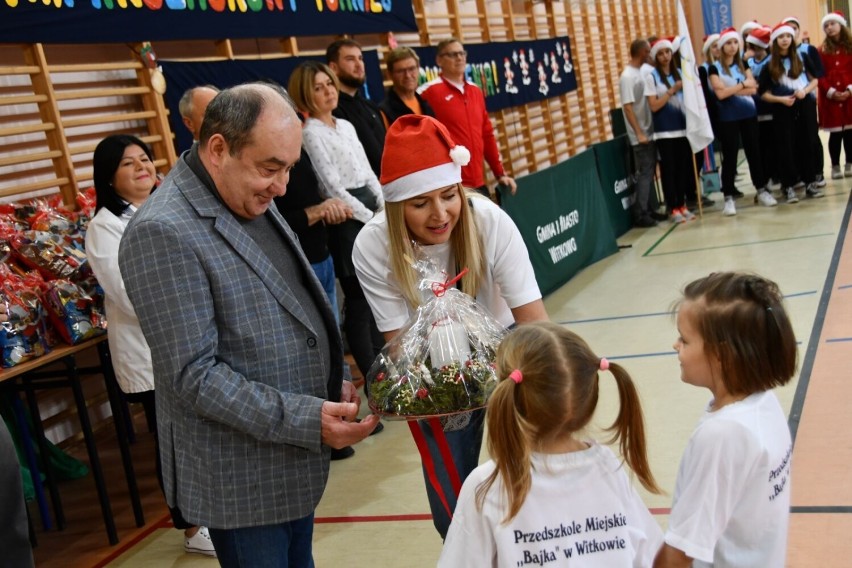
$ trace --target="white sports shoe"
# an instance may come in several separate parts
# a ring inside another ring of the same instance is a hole
[[[844,179],[844,175],[840,165],[835,165],[837,166],[832,166],[831,177],[832,180],[840,179]]]
[[[726,197],[722,214],[725,216],[736,216],[736,208],[735,203],[733,197]]]
[[[756,201],[761,205],[767,207],[773,207],[777,205],[777,201],[771,194],[769,191],[763,190],[765,191],[759,191],[756,196]]]
[[[216,552],[207,528],[201,525],[195,535],[189,538],[185,538],[184,550],[188,553],[196,553],[214,557],[216,557]]]
[[[786,196],[786,202],[789,204],[799,203],[799,199],[796,192],[794,188],[789,187],[785,190]]]

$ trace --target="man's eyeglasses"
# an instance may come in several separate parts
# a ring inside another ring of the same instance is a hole
[[[415,66],[411,67],[401,68],[395,68],[392,74],[403,75],[419,75],[419,68]]]
[[[455,59],[459,59],[467,57],[467,53],[464,49],[460,51],[448,52],[441,53],[440,56]]]

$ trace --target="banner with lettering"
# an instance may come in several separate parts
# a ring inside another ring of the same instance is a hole
[[[193,87],[209,84],[222,89],[250,81],[275,81],[286,88],[291,73],[297,65],[310,59],[325,61],[324,57],[290,57],[274,59],[254,60],[234,60],[211,62],[190,62],[160,61],[167,84],[167,89],[164,98],[170,112],[170,124],[175,137],[176,149],[180,152],[189,148],[192,143],[192,136],[183,124],[179,111],[178,104],[181,97],[186,90]],[[373,50],[363,52],[367,81],[362,91],[366,97],[379,101],[383,96],[383,87],[377,52]]]
[[[541,171],[517,179],[518,190],[515,196],[502,191],[502,206],[518,226],[527,247],[541,292],[547,294],[565,283],[584,267],[616,252],[618,248],[600,183],[594,150],[589,149],[566,161]]]
[[[704,36],[719,32],[724,29],[732,26],[733,24],[731,5],[731,0],[702,0],[702,10],[704,25]]]
[[[51,0],[0,0],[0,41],[8,43],[121,43],[164,40],[283,37],[294,36],[377,33],[391,31],[417,31],[412,2],[399,0]]]
[[[635,187],[631,182],[629,167],[630,161],[629,156],[632,151],[626,135],[621,135],[609,141],[593,145],[598,174],[611,225],[617,238],[632,228],[632,219],[630,209],[635,199]]]
[[[564,36],[545,40],[502,42],[492,42],[485,44],[467,44],[467,79],[478,85],[485,95],[487,108],[490,112],[558,96],[577,89],[577,85],[569,38]],[[441,69],[436,65],[436,49],[432,47],[414,48],[421,62],[420,83],[425,83],[438,77]]]

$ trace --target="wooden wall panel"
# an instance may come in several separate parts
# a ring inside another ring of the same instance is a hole
[[[418,32],[396,34],[394,40],[401,45],[433,45],[444,38],[457,37],[467,43],[537,39],[569,35],[578,89],[573,93],[490,114],[504,161],[511,175],[520,176],[551,166],[612,136],[608,113],[619,105],[618,78],[629,57],[629,43],[637,37],[674,35],[677,31],[676,6],[673,0],[545,0],[412,0]],[[139,45],[25,46],[0,44],[0,201],[59,191],[69,203],[77,189],[91,184],[91,155],[95,145],[106,133],[120,131],[138,135],[153,146],[159,170],[165,174],[176,159],[163,98],[152,90],[149,72],[138,60]],[[333,36],[206,41],[155,42],[154,47],[160,59],[208,60],[263,58],[322,54]],[[366,49],[379,49],[381,59],[392,41],[388,33],[356,37]]]

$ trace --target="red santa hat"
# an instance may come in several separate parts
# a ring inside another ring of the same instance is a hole
[[[386,136],[380,176],[385,202],[398,202],[444,187],[461,182],[461,167],[468,164],[471,157],[468,149],[455,143],[444,125],[432,117],[411,114],[401,116],[389,128]]]
[[[741,26],[740,33],[741,36],[744,36],[753,30],[762,27],[760,23],[758,23],[756,19],[745,23]]]
[[[787,24],[792,23],[790,22],[795,23],[795,24],[797,28],[801,28],[801,25],[799,21],[796,17],[792,16],[789,16],[781,20],[781,23]]]
[[[762,26],[762,27],[752,30],[746,40],[747,43],[766,49],[769,47],[771,34],[771,29],[767,26]]]
[[[650,58],[655,59],[658,52],[663,49],[668,49],[673,50],[672,42],[670,38],[660,38],[655,41],[651,46],[650,53]]]
[[[832,22],[837,22],[846,28],[847,22],[842,12],[836,11],[825,15],[821,22],[821,26],[824,28],[827,23]]]
[[[789,34],[795,38],[795,30],[786,22],[782,22],[773,27],[770,36],[770,43],[774,42],[779,36],[785,34]]]
[[[703,46],[702,51],[705,55],[708,54],[713,45],[719,38],[719,34],[714,33],[704,36],[703,41]]]
[[[737,40],[738,44],[741,38],[740,34],[737,31],[734,27],[730,27],[721,31],[719,37],[717,41],[717,45],[721,48],[724,44],[733,39]]]

